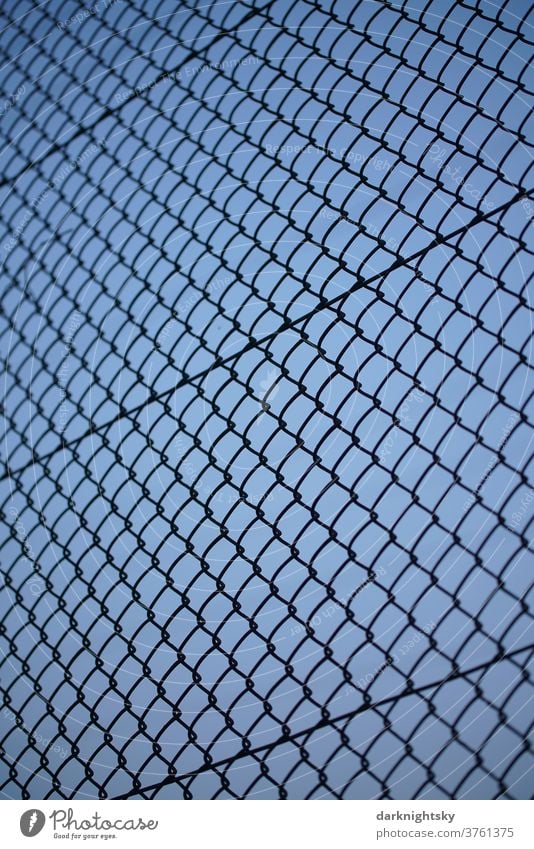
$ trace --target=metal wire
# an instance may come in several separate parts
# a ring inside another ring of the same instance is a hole
[[[526,798],[532,796],[530,542],[534,496],[530,463],[531,185],[529,64],[533,48],[528,11],[522,3],[330,1],[201,4],[107,0],[89,7],[53,1],[25,12],[4,1],[0,34],[3,160],[0,254],[4,286],[1,304],[5,431],[3,447],[0,785],[6,798]]]

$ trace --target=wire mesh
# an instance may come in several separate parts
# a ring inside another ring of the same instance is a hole
[[[531,185],[529,62],[532,56],[532,25],[524,2],[341,0],[212,4],[102,0],[92,6],[54,0],[36,7],[4,0],[1,13],[2,259],[3,452],[0,783],[6,798],[382,798],[527,798],[532,795],[530,541],[534,494],[530,469]]]

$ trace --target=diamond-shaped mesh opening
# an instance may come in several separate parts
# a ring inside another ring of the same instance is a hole
[[[531,628],[529,543],[534,499],[530,461],[530,276],[532,268],[529,64],[533,30],[524,4],[510,0],[485,7],[470,0],[401,3],[299,0],[207,5],[129,0],[84,7],[55,0],[27,11],[6,0],[1,11],[3,174],[1,180],[2,343],[6,426],[3,447],[1,789],[6,798],[525,798],[531,794]]]

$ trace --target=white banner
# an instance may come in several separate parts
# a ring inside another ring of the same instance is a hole
[[[300,801],[292,802],[248,801],[236,807],[236,802],[181,801],[37,801],[33,802],[3,801],[3,845],[7,847],[55,847],[75,843],[79,845],[126,847],[190,847],[202,849],[221,846],[236,849],[274,849],[287,849],[304,847],[350,847],[366,849],[371,846],[405,849],[440,847],[497,847],[523,849],[534,846],[532,834],[532,803],[520,801],[395,802],[353,801],[342,802]]]

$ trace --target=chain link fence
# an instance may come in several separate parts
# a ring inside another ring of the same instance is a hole
[[[530,455],[531,217],[531,26],[526,3],[435,0],[309,0],[196,4],[188,1],[102,0],[89,6],[55,0],[35,6],[3,0],[1,14],[1,339],[5,428],[2,447],[0,788],[5,799],[170,798],[380,799],[525,798],[532,796],[532,635],[530,534],[534,491]]]

